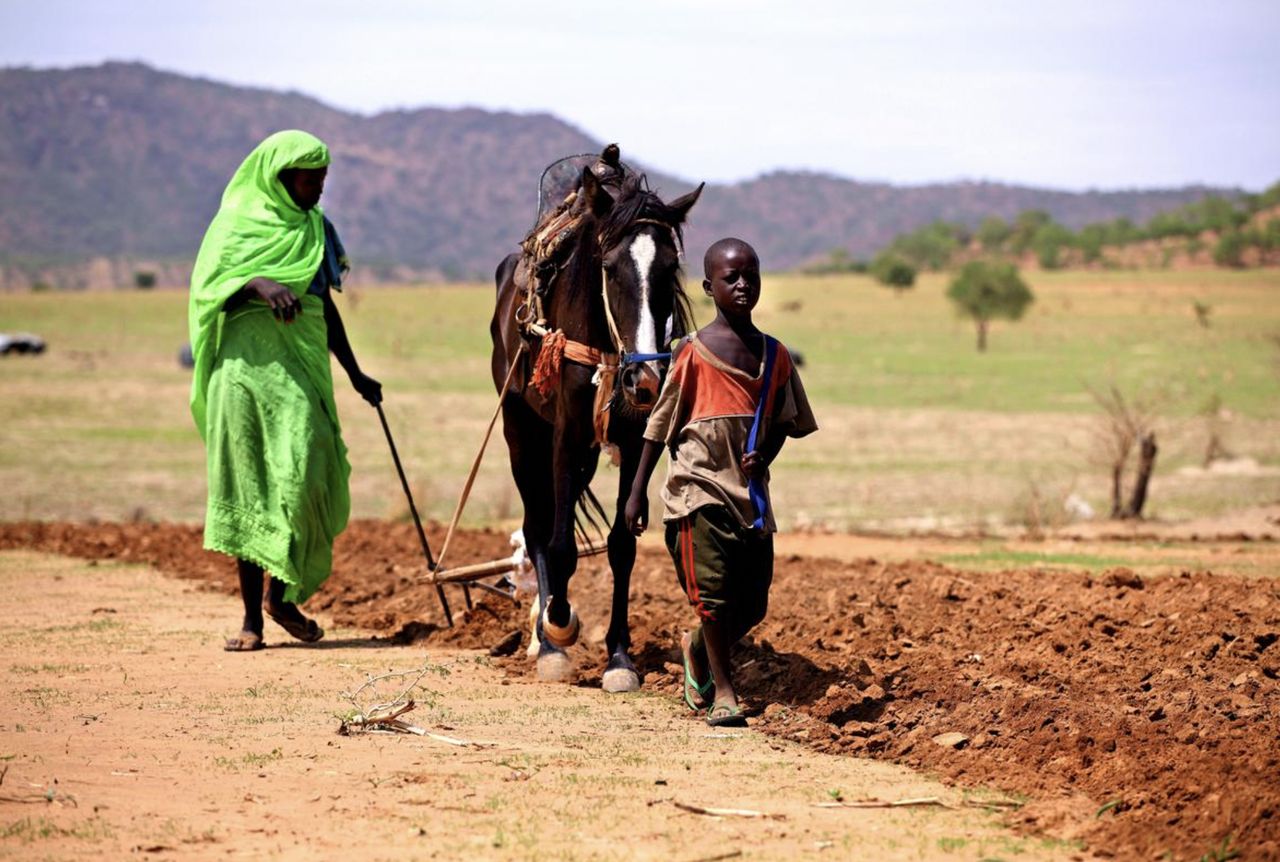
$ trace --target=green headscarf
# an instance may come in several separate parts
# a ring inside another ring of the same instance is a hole
[[[299,130],[286,130],[270,135],[251,152],[237,170],[223,193],[220,209],[206,232],[193,270],[189,302],[189,333],[195,365],[190,400],[192,413],[202,437],[206,436],[206,392],[220,341],[224,303],[254,277],[266,277],[283,284],[300,297],[305,293],[324,257],[324,232],[320,207],[303,210],[296,205],[279,179],[280,171],[290,168],[314,169],[327,166],[331,160],[327,146],[315,136]]]

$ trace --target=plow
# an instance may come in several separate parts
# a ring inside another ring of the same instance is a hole
[[[454,620],[445,585],[461,586],[467,610],[473,607],[471,592],[472,587],[498,595],[517,604],[521,583],[533,572],[521,530],[512,534],[513,553],[507,557],[446,568],[444,563],[501,409],[501,398],[492,416],[457,503],[438,558],[433,555],[384,411],[380,403],[375,407],[413,520],[427,569],[418,581],[434,587],[448,627],[453,627]],[[588,512],[586,516],[577,518],[577,554],[581,558],[607,553],[607,542],[593,513]],[[583,498],[590,501],[599,516],[604,517],[603,509],[588,489]],[[514,370],[518,355],[511,365]]]

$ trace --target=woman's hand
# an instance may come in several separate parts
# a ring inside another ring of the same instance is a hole
[[[349,374],[352,383],[357,392],[369,403],[374,406],[379,405],[382,400],[381,385],[377,380],[357,370]]]
[[[245,286],[264,301],[271,309],[276,319],[285,323],[291,323],[296,316],[302,313],[302,302],[289,288],[273,280],[263,277],[256,277]]]

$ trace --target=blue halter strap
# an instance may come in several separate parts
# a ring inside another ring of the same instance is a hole
[[[771,381],[778,343],[772,337],[765,335],[765,360],[759,399],[747,443],[747,452],[756,451],[771,387]],[[768,504],[763,478],[750,478],[748,484],[749,494],[756,517],[752,527],[757,530],[765,529]]]
[[[621,364],[625,366],[631,364],[659,360],[667,360],[671,358],[671,352],[657,353],[631,353],[623,352],[621,356]]]

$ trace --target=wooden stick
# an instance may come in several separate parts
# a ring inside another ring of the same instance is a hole
[[[815,803],[813,807],[826,808],[847,808],[864,809],[935,806],[940,807],[949,807],[937,797],[925,797],[892,801],[880,800],[865,800],[850,802],[842,801]]]
[[[522,339],[512,359],[506,378],[499,392],[498,403],[492,416],[482,442],[475,456],[471,469],[460,496],[444,540],[440,554],[436,561],[436,568],[442,567],[458,523],[469,496],[486,448],[499,415],[509,386],[517,366],[526,346]]]
[[[684,803],[677,800],[671,800],[674,806],[691,813],[720,817],[766,818],[775,819],[785,819],[784,815],[774,814],[767,814],[763,812],[747,809],[719,808],[707,807],[694,804]]]
[[[497,560],[446,569],[440,568],[427,573],[423,579],[423,583],[434,584],[468,582],[493,575],[502,574],[515,570],[515,565],[509,557]],[[589,543],[578,547],[579,558],[598,555],[608,551],[607,543]]]

